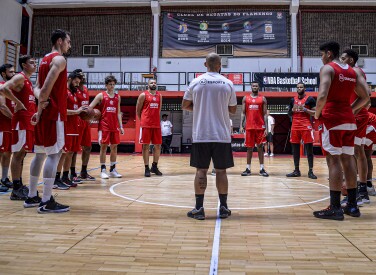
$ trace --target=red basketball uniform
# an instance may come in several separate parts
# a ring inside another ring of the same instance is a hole
[[[80,130],[80,145],[83,146],[90,147],[91,145],[91,129],[90,122],[79,118]],[[88,106],[89,104],[89,94],[88,90],[86,86],[83,86],[83,90],[77,89],[76,95],[79,103],[79,107],[84,106]]]
[[[246,117],[245,146],[248,147],[253,147],[257,144],[261,144],[266,142],[265,132],[266,126],[265,128],[264,111],[264,97],[260,96],[252,97],[252,95],[247,95],[245,98],[245,113]]]
[[[333,62],[327,64],[334,69],[334,74],[325,105],[320,118],[321,126],[321,137],[324,153],[328,153],[332,155],[338,155],[343,154],[354,155],[354,140],[356,127],[356,123],[350,103],[350,99],[354,91],[356,83],[356,73],[350,66]]]
[[[11,119],[6,116],[0,112],[0,153],[7,152],[11,152],[12,136],[12,132],[11,134],[12,128],[11,123]],[[13,112],[12,101],[8,100],[10,99],[5,98],[5,102],[10,111]],[[4,81],[0,81],[0,85],[5,83]]]
[[[144,91],[145,97],[141,113],[140,130],[140,134],[139,143],[144,144],[162,144],[162,137],[160,125],[160,112],[161,96],[158,91],[153,95],[148,91]]]
[[[112,144],[112,145],[120,143],[119,128],[118,115],[118,107],[120,98],[118,94],[114,94],[114,96],[110,97],[107,92],[102,92],[103,98],[102,102],[99,106],[99,110],[101,111],[101,117],[99,121],[98,130],[99,131],[98,135],[100,144]]]
[[[299,143],[302,141],[306,144],[313,143],[314,139],[313,131],[311,121],[310,115],[302,110],[300,111],[294,111],[292,115],[292,121],[291,134],[290,143]],[[308,105],[308,102],[313,100],[313,98],[309,96],[305,95],[301,100],[297,95],[293,99],[293,105],[303,106],[304,108],[311,109],[312,106]]]
[[[37,110],[33,88],[31,81],[21,72],[20,75],[24,76],[24,82],[23,89],[19,92],[14,92],[14,95],[23,103],[27,110],[21,110],[14,113],[12,120],[12,152],[20,152],[23,148],[28,152],[33,151],[34,141],[34,127],[31,123],[31,117],[35,114]]]
[[[67,115],[67,122],[65,128],[65,140],[64,151],[67,152],[79,152],[80,150],[79,133],[79,119],[78,115]],[[75,93],[70,91],[68,88],[66,92],[67,100],[67,109],[70,110],[78,110],[79,106],[79,103]]]
[[[67,118],[67,99],[66,95],[67,83],[67,71],[66,67],[59,75],[53,86],[48,100],[49,104],[43,111],[39,122],[35,128],[35,148],[36,152],[44,152],[48,155],[51,154],[55,154],[62,150],[65,142],[64,129],[64,122]],[[43,87],[45,81],[50,70],[51,63],[54,57],[61,55],[57,52],[53,52],[45,55],[40,64],[38,77],[39,87]]]
[[[367,127],[366,132],[365,145],[365,149],[368,150],[376,150],[376,115],[370,112],[368,112],[368,114],[369,118]]]

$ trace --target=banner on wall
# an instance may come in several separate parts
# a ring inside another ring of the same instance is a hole
[[[221,73],[221,75],[232,81],[234,85],[242,85],[243,83],[243,74],[241,73]],[[195,78],[196,78],[205,73],[195,73]]]
[[[319,73],[254,73],[253,79],[259,82],[261,87],[278,87],[295,88],[299,82],[303,82],[306,87],[318,87],[320,78],[319,77]]]
[[[232,44],[234,49],[233,56],[287,56],[287,25],[286,21],[287,13],[279,11],[254,11],[230,12],[200,13],[163,13],[163,36],[162,57],[203,57],[211,52],[215,52],[215,46],[219,44]]]

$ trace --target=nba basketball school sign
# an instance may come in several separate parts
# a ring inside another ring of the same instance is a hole
[[[283,57],[287,56],[287,27],[286,18],[287,14],[285,12],[265,11],[240,11],[238,12],[194,13],[163,13],[163,46],[162,53],[163,57],[203,57],[211,52],[215,52],[215,45],[228,44],[233,45],[233,56],[278,56]]]

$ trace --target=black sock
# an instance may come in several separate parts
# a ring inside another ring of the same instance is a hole
[[[145,169],[149,169],[149,165],[145,165]]]
[[[87,165],[82,165],[81,172],[81,173],[86,174],[87,174]]]
[[[330,190],[330,204],[334,207],[336,208],[340,208],[341,207],[340,200],[341,195],[341,191],[338,191]]]
[[[62,179],[68,179],[69,171],[63,171]]]
[[[314,157],[313,152],[313,144],[311,143],[307,144],[305,144],[306,151],[307,155],[308,164],[309,166],[309,170],[312,171],[313,165],[313,161]]]
[[[75,169],[75,167],[70,167],[70,172],[72,177],[76,177],[77,175]]]
[[[204,198],[204,194],[200,195],[202,194],[195,194],[196,202],[195,208],[198,210],[202,207],[203,207]]]
[[[55,176],[56,181],[58,179],[60,179],[61,173],[62,172],[56,172],[56,178]]]
[[[101,170],[106,170],[106,165],[101,165]]]
[[[353,188],[351,189],[347,189],[348,204],[353,205],[357,205],[356,198],[357,200],[357,188]]]
[[[13,190],[17,190],[21,188],[22,186],[21,182],[19,181],[21,180],[13,180]]]
[[[20,177],[20,182],[22,186],[23,184],[22,177]]]
[[[223,207],[227,208],[227,198],[228,194],[219,194],[220,204],[220,206],[225,206]]]
[[[367,187],[372,187],[373,185],[372,186],[372,181],[371,180],[367,180]]]
[[[115,165],[116,164],[110,166],[110,172],[111,172],[115,169]]]
[[[157,167],[157,162],[153,162],[152,165],[153,166]]]
[[[364,193],[367,192],[367,184],[364,182],[359,182],[359,191],[360,193]]]
[[[295,169],[295,171],[299,171],[300,155],[300,144],[292,144],[293,156],[294,163]]]

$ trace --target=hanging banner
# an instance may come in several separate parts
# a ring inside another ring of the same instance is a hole
[[[253,79],[260,83],[260,87],[270,87],[291,88],[295,88],[299,82],[303,82],[306,87],[310,87],[314,88],[319,86],[319,79],[320,81],[319,73],[254,73]]]
[[[255,12],[251,11],[235,12],[228,12],[204,13],[163,13],[163,40],[162,57],[205,57],[208,53],[216,51],[215,46],[222,44],[229,44],[233,45],[233,56],[278,56],[283,57],[287,56],[287,33],[286,12],[266,11],[259,11]]]
[[[232,81],[234,85],[242,85],[243,83],[243,73],[221,73],[221,75]],[[195,78],[199,77],[201,75],[205,73],[195,73]]]

